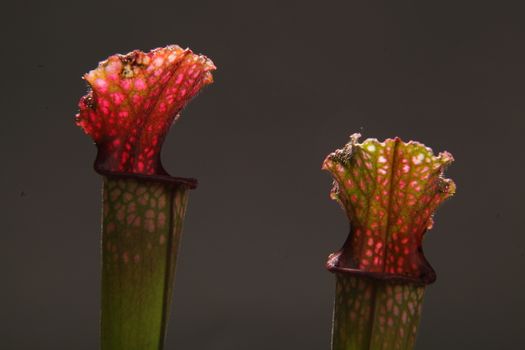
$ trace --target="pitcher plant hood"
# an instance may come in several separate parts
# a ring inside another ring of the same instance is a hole
[[[151,175],[167,175],[160,161],[160,151],[168,129],[179,117],[181,111],[190,100],[205,86],[213,82],[212,72],[215,68],[213,62],[205,56],[195,54],[190,50],[173,45],[162,48],[158,48],[146,53],[136,50],[125,55],[115,54],[99,64],[97,68],[83,75],[89,86],[89,92],[80,99],[79,106],[80,111],[76,116],[76,122],[96,143],[98,150],[95,167],[98,172],[106,172]]]

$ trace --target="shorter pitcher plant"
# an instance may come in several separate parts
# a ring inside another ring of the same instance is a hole
[[[450,153],[444,152],[435,156],[430,148],[413,141],[406,143],[398,138],[388,139],[382,142],[372,138],[358,144],[359,134],[354,134],[344,147],[328,155],[321,168],[330,172],[334,180],[330,198],[339,202],[349,219],[351,228],[349,236],[339,251],[330,255],[326,266],[336,276],[336,290],[332,336],[332,350],[411,350],[414,346],[426,284],[436,281],[435,273],[423,254],[422,241],[425,232],[433,227],[433,213],[442,202],[454,194],[456,186],[452,180],[443,178],[444,169],[454,160]]]

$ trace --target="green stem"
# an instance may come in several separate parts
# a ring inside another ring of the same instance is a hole
[[[101,350],[158,350],[163,348],[172,295],[176,261],[189,189],[189,185],[175,181],[163,181],[153,178],[139,178],[116,176],[104,176],[103,203],[102,280]]]
[[[413,349],[416,337],[425,286],[414,282],[376,279],[365,275],[354,275],[350,273],[336,273],[336,292],[334,312],[332,342],[332,350],[409,350]]]

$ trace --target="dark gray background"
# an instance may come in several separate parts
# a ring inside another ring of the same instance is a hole
[[[100,200],[101,178],[91,170],[96,148],[74,123],[78,100],[86,91],[81,75],[111,54],[175,43],[211,57],[218,67],[214,83],[186,108],[179,123],[172,129],[163,151],[163,163],[173,175],[198,177],[201,186],[191,194],[176,282],[174,312],[170,325],[167,349],[244,350],[329,349],[334,280],[324,268],[325,257],[341,245],[349,229],[344,213],[328,197],[331,180],[320,168],[324,156],[345,143],[352,132],[381,139],[394,136],[418,140],[438,151],[449,150],[457,159],[447,174],[457,182],[458,193],[438,211],[435,228],[428,233],[424,248],[439,277],[437,283],[428,288],[417,349],[520,349],[525,334],[525,235],[523,230],[525,98],[525,57],[523,7],[506,2],[452,1],[285,1],[129,1],[41,2],[24,0],[1,6],[2,56],[0,209],[2,226],[0,339],[2,349],[97,349],[98,341]]]

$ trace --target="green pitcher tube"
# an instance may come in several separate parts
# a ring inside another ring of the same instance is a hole
[[[191,182],[172,180],[159,180],[152,177],[142,177],[104,176],[103,201],[102,268],[102,295],[101,336],[102,350],[154,350],[162,349],[171,305],[175,271],[183,224]]]
[[[410,349],[414,347],[421,310],[425,287],[421,284],[410,282],[380,280],[365,276],[361,276],[344,273],[335,273],[336,279],[336,295],[334,308],[332,350],[390,349],[395,350]]]

